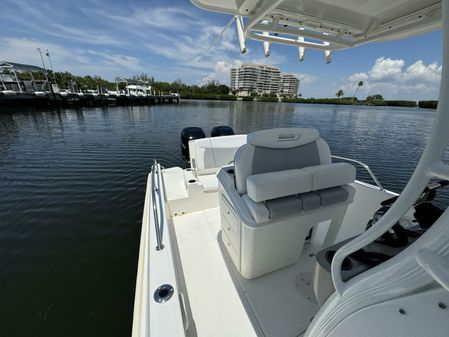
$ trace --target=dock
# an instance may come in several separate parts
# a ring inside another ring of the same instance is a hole
[[[112,91],[102,87],[81,89],[75,81],[68,81],[66,89],[60,89],[53,71],[53,80],[49,75],[43,61],[43,68],[31,65],[0,61],[0,109],[4,108],[27,107],[35,108],[56,107],[85,107],[115,105],[125,106],[132,105],[171,104],[179,103],[180,97],[178,93],[170,93],[166,94],[156,91],[144,81],[136,81],[139,83],[133,83],[126,80],[116,81],[116,90]],[[29,80],[20,80],[18,74],[27,74]],[[39,80],[34,77],[40,73],[43,73],[45,78]],[[126,84],[119,90],[119,84],[123,84],[122,82]],[[48,50],[46,50],[46,54],[50,60]],[[39,48],[38,48],[41,58],[43,57]]]
[[[21,107],[37,107],[41,108],[50,107],[60,107],[64,108],[77,107],[87,107],[115,105],[121,106],[138,105],[169,104],[176,104],[180,102],[180,95],[149,95],[143,96],[123,94],[118,95],[114,94],[84,93],[70,93],[64,92],[60,93],[42,92],[26,92],[0,91],[0,108]]]

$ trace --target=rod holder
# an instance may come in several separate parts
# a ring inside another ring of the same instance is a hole
[[[299,60],[300,62],[304,61],[305,57],[305,48],[301,46],[299,46],[298,49],[298,54]],[[300,36],[298,38],[298,42],[304,42],[304,37]]]
[[[325,60],[326,64],[327,64],[331,63],[332,59],[332,55],[330,50],[325,50],[324,52]]]
[[[247,51],[245,43],[246,43],[246,40],[244,32],[243,24],[243,20],[241,16],[237,16],[236,19],[236,24],[238,37],[239,41],[240,51],[244,55]]]

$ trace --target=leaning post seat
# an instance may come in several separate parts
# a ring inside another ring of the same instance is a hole
[[[220,167],[230,164],[234,159],[235,153],[240,146],[246,143],[247,137],[246,135],[232,135],[226,136],[197,139],[188,142],[191,168],[199,182],[203,185],[205,192],[216,192],[218,189],[218,183],[216,178],[216,174]]]
[[[248,135],[247,143],[240,147],[235,154],[233,174],[226,174],[231,170],[224,168],[218,174],[220,193],[220,204],[222,216],[222,239],[236,267],[245,278],[251,279],[299,261],[305,239],[311,228],[323,221],[332,220],[323,246],[334,243],[348,204],[352,202],[355,189],[350,185],[355,179],[355,167],[345,163],[332,163],[329,146],[319,135],[317,129],[293,128],[280,128],[253,132]]]

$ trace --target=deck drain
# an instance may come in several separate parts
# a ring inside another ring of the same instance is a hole
[[[172,296],[174,292],[174,288],[170,285],[168,284],[164,284],[157,288],[155,292],[154,293],[154,300],[159,303],[164,303],[168,301]]]

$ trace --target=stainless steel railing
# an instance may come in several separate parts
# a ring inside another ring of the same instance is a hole
[[[354,159],[338,156],[333,155],[330,157],[337,159],[355,163],[359,165],[365,169],[369,174],[380,190],[383,191],[384,189],[381,184],[376,177],[372,171],[369,167],[369,166],[362,162]]]
[[[159,170],[159,166],[156,160],[154,160],[151,173],[152,174],[151,181],[152,185],[151,189],[152,197],[152,202],[153,214],[155,226],[157,243],[156,250],[161,250],[165,247],[162,243],[162,231],[160,225],[159,217],[159,213],[156,198],[156,193],[160,201],[162,197],[160,194],[160,188],[156,185],[156,181],[155,176],[160,174]]]

